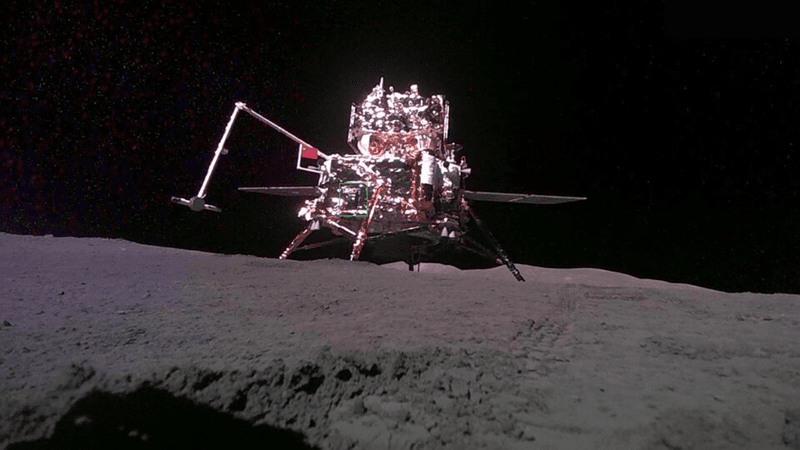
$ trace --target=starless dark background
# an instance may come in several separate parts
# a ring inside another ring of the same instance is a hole
[[[800,44],[768,21],[737,23],[747,12],[666,8],[663,2],[511,2],[357,2],[228,2],[30,1],[5,4],[7,23],[2,32],[0,91],[0,230],[15,233],[119,237],[145,243],[275,257],[303,225],[296,216],[299,200],[236,193],[237,186],[315,184],[316,176],[293,170],[296,144],[244,114],[240,115],[206,200],[225,209],[222,214],[200,213],[167,202],[171,194],[188,198],[197,191],[236,101],[244,102],[325,152],[345,152],[350,103],[360,101],[381,78],[402,92],[416,82],[422,94],[444,93],[451,105],[451,140],[461,143],[473,171],[467,186],[475,190],[588,196],[587,202],[549,207],[479,203],[475,208],[515,262],[552,267],[594,267],[730,291],[800,292],[798,244],[800,77]]]

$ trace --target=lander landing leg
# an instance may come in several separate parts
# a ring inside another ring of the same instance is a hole
[[[416,266],[416,270],[419,271],[420,267],[421,259],[422,257],[420,247],[416,245],[411,247],[411,252],[410,259],[407,261],[408,265],[409,271],[414,271]]]
[[[306,227],[294,238],[290,244],[282,253],[278,258],[282,260],[287,258],[306,238],[313,230],[314,226],[314,221],[310,221]]]
[[[484,227],[481,220],[477,216],[474,211],[470,208],[468,204],[465,204],[466,209],[479,230],[481,230],[487,238],[500,261],[507,266],[510,271],[518,281],[526,281],[514,264],[488,229]]]
[[[365,217],[354,242],[351,253],[350,260],[358,260],[367,238],[367,232],[373,220],[376,208],[382,196],[386,189],[386,185],[381,184],[375,189],[367,217]]]

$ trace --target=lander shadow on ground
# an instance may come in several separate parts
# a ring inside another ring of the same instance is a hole
[[[428,246],[426,242],[410,236],[396,236],[391,239],[377,240],[364,247],[362,254],[362,259],[380,265],[399,261],[396,255],[412,255],[412,260],[406,261],[415,271],[420,263],[434,261],[439,264],[449,265],[462,270],[495,268],[501,265],[499,261],[486,258],[485,256],[466,250],[455,242],[441,242],[435,246]],[[310,261],[324,259],[340,259],[347,260],[351,251],[352,241],[344,237],[338,238],[327,230],[322,230],[313,238],[308,240],[307,250],[293,252],[292,259],[303,261]],[[425,248],[426,254],[420,254],[421,248]],[[432,253],[436,258],[429,258]]]
[[[144,386],[131,393],[120,395],[94,390],[78,401],[57,423],[52,438],[14,444],[9,446],[9,450],[78,449],[172,449],[181,448],[204,449],[235,448],[268,448],[298,450],[309,450],[318,448],[303,443],[304,436],[299,433],[266,425],[255,426],[250,423],[206,406],[199,405],[187,399],[174,396],[165,390]]]

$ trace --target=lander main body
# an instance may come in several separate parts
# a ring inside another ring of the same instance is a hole
[[[297,214],[308,223],[281,254],[282,260],[295,252],[322,247],[327,243],[302,244],[311,233],[326,226],[335,235],[350,242],[349,259],[359,259],[365,246],[381,244],[382,260],[405,260],[411,269],[422,260],[432,261],[447,251],[468,252],[506,265],[518,280],[524,280],[499,243],[483,225],[471,207],[469,200],[494,201],[516,203],[552,204],[576,201],[585,198],[467,191],[463,184],[471,171],[464,156],[459,155],[462,146],[448,141],[449,106],[443,95],[421,96],[415,84],[402,94],[392,88],[384,89],[382,78],[362,102],[352,104],[347,142],[352,150],[350,154],[327,154],[290,133],[242,103],[237,103],[197,196],[189,200],[173,197],[174,202],[186,205],[196,211],[220,209],[204,202],[207,187],[219,157],[227,152],[224,145],[239,111],[244,111],[299,144],[296,168],[320,175],[316,186],[288,187],[243,187],[240,191],[308,197]]]

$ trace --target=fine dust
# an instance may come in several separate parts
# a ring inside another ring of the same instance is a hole
[[[402,263],[381,267],[369,263],[328,260],[305,262],[223,255],[142,245],[121,240],[0,235],[0,449],[103,448],[494,449],[800,449],[800,296],[725,293],[593,269],[547,269],[520,265],[527,282],[519,284],[505,268],[467,271],[430,264],[410,273]]]

